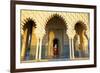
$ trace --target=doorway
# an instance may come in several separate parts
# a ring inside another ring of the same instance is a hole
[[[63,42],[63,38],[65,37],[63,35],[64,32],[63,32],[64,31],[64,29],[50,29],[48,30],[48,36],[50,33],[52,31],[54,33],[54,38],[53,38],[53,57],[59,57],[60,59],[61,55],[62,55],[63,44],[64,42]],[[55,48],[55,43],[58,46]],[[48,41],[50,37],[48,37]],[[57,50],[57,51],[54,51]],[[56,49],[54,50],[54,49]]]
[[[62,17],[56,14],[54,15],[52,15],[54,16],[49,19],[48,20],[48,21],[45,27],[46,33],[43,39],[43,48],[46,49],[42,51],[45,51],[45,58],[54,59],[56,57],[58,59],[69,58],[69,41],[68,37],[66,33],[67,28],[66,23]],[[54,46],[54,41],[56,38],[56,42],[57,46],[56,47]],[[55,49],[56,48],[56,52],[54,51],[54,47]]]

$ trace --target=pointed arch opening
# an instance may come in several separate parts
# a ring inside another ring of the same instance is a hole
[[[43,48],[45,48],[45,57],[48,58],[53,58],[51,59],[56,58],[60,59],[69,58],[69,39],[67,33],[66,35],[67,25],[65,21],[60,15],[56,14],[54,15],[50,18],[48,20],[48,22],[47,22],[45,27],[46,33],[43,39]],[[54,40],[56,39],[59,41],[55,43]]]
[[[33,42],[32,44],[33,40],[33,37],[35,37],[35,33],[33,36],[33,32],[36,27],[36,25],[34,21],[30,18],[26,18],[23,24],[24,24],[23,27],[22,31],[23,29],[23,36],[21,37],[23,37],[22,41],[23,39],[22,43],[21,52],[21,60],[23,61],[30,60],[31,54],[30,56],[30,51],[32,48]],[[35,56],[32,56],[32,60],[34,57]],[[36,40],[36,39],[35,38],[35,40]]]
[[[87,27],[85,23],[81,21],[78,21],[75,25],[74,30],[75,28],[76,33],[74,37],[74,52],[75,50],[74,56],[78,58],[87,58],[89,54],[89,42],[88,38],[86,34]]]

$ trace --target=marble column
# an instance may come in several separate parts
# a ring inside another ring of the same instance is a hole
[[[69,45],[70,55],[70,59],[74,59],[74,39],[73,41],[75,34],[75,30],[71,27],[69,27],[67,31],[67,34],[69,38]]]
[[[69,47],[70,55],[70,59],[72,59],[72,52],[71,48],[72,50],[71,45],[71,37],[69,40]]]
[[[68,34],[69,42],[69,56],[71,60],[72,58],[72,53],[71,40],[71,29],[69,25],[68,28],[66,32],[67,36]]]
[[[71,42],[72,46],[72,59],[74,59],[74,39],[72,37],[72,44]]]
[[[40,38],[39,45],[39,60],[41,60],[41,56],[42,50],[42,38]]]
[[[35,59],[38,60],[39,48],[39,38],[37,38],[37,42],[36,49],[36,55]]]

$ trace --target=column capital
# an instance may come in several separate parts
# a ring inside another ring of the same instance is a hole
[[[76,33],[74,29],[68,28],[67,32],[66,32],[69,38],[70,39],[74,39],[74,37]]]

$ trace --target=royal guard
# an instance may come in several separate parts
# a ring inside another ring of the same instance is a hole
[[[53,41],[53,54],[55,58],[56,56],[56,59],[59,55],[59,51],[58,48],[59,50],[58,45],[58,39],[55,38]]]

